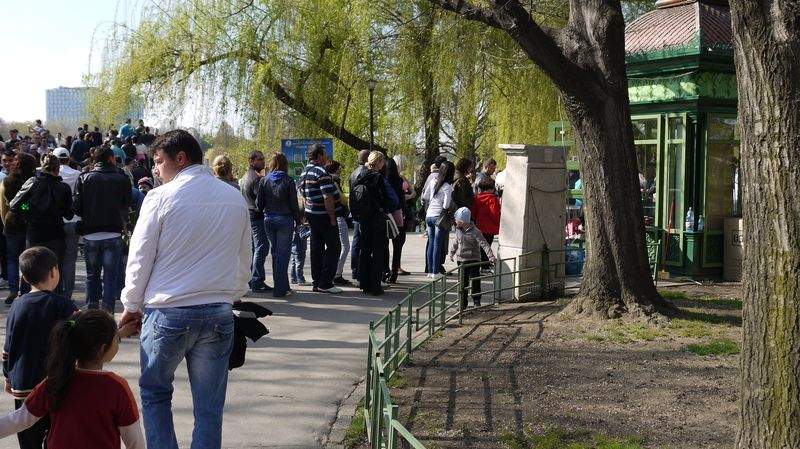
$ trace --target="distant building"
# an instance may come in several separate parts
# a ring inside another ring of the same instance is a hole
[[[58,87],[58,88],[46,90],[46,127],[59,125],[68,130],[75,129],[87,121],[89,115],[86,109],[89,98],[90,88],[86,87]],[[119,119],[122,121],[126,118],[131,118],[134,122],[143,116],[143,108],[138,107],[123,118]],[[95,124],[103,129],[103,124]]]

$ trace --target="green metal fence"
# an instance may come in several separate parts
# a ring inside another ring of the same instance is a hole
[[[370,322],[367,365],[365,407],[364,411],[369,442],[374,449],[392,449],[400,447],[401,442],[407,447],[418,449],[426,448],[397,420],[397,407],[392,400],[388,383],[400,368],[408,362],[413,351],[453,320],[460,319],[466,308],[461,298],[470,298],[472,284],[465,279],[465,270],[471,267],[492,268],[491,273],[479,276],[478,280],[491,282],[492,289],[480,292],[484,298],[492,299],[481,307],[495,305],[511,297],[515,299],[536,298],[547,299],[563,291],[563,263],[550,263],[551,255],[564,250],[550,251],[546,247],[539,251],[524,253],[516,257],[497,260],[493,265],[487,262],[464,264],[450,270],[445,275],[415,289],[410,289],[404,299],[378,321]]]

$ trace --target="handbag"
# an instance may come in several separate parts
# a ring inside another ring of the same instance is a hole
[[[454,215],[455,209],[452,203],[447,209],[443,209],[441,214],[436,221],[436,225],[441,229],[447,231],[451,229],[454,224]]]
[[[391,240],[397,237],[400,233],[399,229],[396,224],[394,218],[391,214],[386,214],[386,230],[388,239]]]

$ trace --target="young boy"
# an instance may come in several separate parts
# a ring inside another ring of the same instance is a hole
[[[456,233],[450,253],[451,262],[456,259],[459,265],[472,264],[480,261],[482,248],[491,262],[495,262],[495,257],[489,245],[479,229],[472,223],[470,209],[463,207],[455,212]],[[481,293],[480,279],[474,279],[480,276],[480,265],[464,268],[464,282],[471,281],[472,298],[475,307],[480,307]],[[467,294],[465,289],[461,294],[461,306],[462,310],[467,307]]]
[[[32,247],[21,254],[19,258],[19,267],[24,280],[32,286],[31,291],[15,300],[6,320],[6,335],[3,356],[3,371],[5,378],[5,391],[15,398],[15,408],[20,408],[29,394],[45,376],[45,369],[51,331],[58,321],[70,317],[77,309],[73,302],[52,293],[60,281],[57,256],[50,250],[43,247]],[[28,429],[17,434],[21,449],[34,448],[41,449],[49,424],[49,419],[42,419]]]
[[[482,234],[487,243],[491,246],[495,236],[499,233],[501,210],[501,203],[495,191],[495,182],[491,177],[486,177],[478,183],[479,192],[475,197],[474,203],[471,210],[472,215],[475,224]],[[484,251],[481,251],[481,261],[489,261]],[[488,266],[484,266],[482,270],[490,271]]]

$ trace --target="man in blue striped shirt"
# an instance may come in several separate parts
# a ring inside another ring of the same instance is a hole
[[[342,206],[340,194],[331,177],[324,168],[328,160],[324,147],[320,144],[314,144],[309,147],[307,155],[309,162],[301,176],[300,186],[303,195],[305,215],[311,228],[311,267],[313,291],[336,294],[343,291],[334,285],[333,281],[341,249],[337,220],[337,212],[341,214]]]

